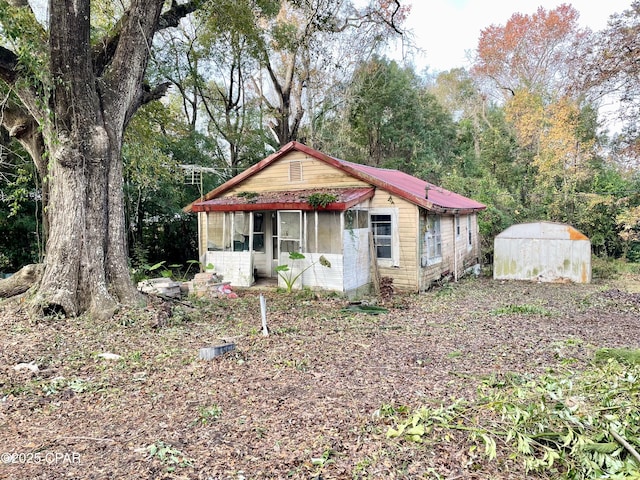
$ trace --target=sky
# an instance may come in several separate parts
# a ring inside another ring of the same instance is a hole
[[[632,0],[558,0],[554,1],[540,0],[408,0],[412,7],[406,26],[413,31],[416,43],[425,51],[413,59],[418,72],[428,67],[430,72],[446,71],[458,67],[468,67],[467,53],[475,51],[481,30],[492,25],[504,25],[514,13],[533,14],[540,7],[551,11],[563,3],[571,4],[580,14],[579,21],[580,25],[596,31],[604,29],[611,14],[618,13],[630,8]]]

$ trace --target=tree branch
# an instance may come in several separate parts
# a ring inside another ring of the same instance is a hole
[[[94,70],[97,77],[101,76],[106,66],[110,64],[117,49],[121,36],[122,29],[128,20],[129,10],[118,21],[111,34],[103,38],[94,48],[93,56],[94,60]],[[172,27],[177,27],[181,19],[193,12],[199,7],[193,0],[183,4],[177,4],[174,0],[170,9],[163,13],[160,17],[155,32]]]
[[[156,30],[157,31],[172,27],[177,27],[181,19],[194,12],[199,6],[196,1],[190,1],[183,4],[179,4],[174,0],[172,0],[171,8],[161,15]]]
[[[158,100],[164,96],[171,85],[171,82],[165,82],[156,86],[152,89],[147,83],[143,85],[139,96],[133,103],[127,113],[125,123],[126,125],[129,121],[138,109],[142,106],[152,101]]]

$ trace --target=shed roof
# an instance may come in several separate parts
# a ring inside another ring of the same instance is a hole
[[[487,207],[481,203],[456,193],[447,190],[430,183],[397,170],[379,168],[346,161],[329,156],[298,142],[289,142],[278,151],[206,194],[203,200],[194,202],[186,207],[184,211],[202,211],[209,201],[217,198],[249,177],[259,172],[292,151],[298,151],[341,170],[351,176],[429,210],[452,213],[461,213],[482,210]],[[238,205],[234,200],[227,200],[227,206]],[[221,205],[225,202],[221,198],[217,205]]]
[[[508,228],[496,237],[502,239],[524,239],[567,240],[590,240],[586,236],[570,225],[560,223],[540,221],[542,222],[526,223],[514,225]]]

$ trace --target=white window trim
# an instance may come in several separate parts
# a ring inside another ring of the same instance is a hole
[[[468,251],[472,249],[473,247],[473,232],[472,225],[473,227],[472,217],[470,213],[467,218],[467,249]]]
[[[378,259],[378,266],[385,268],[396,268],[400,266],[400,248],[399,225],[398,221],[399,217],[397,208],[371,208],[369,211],[369,224],[371,229],[371,215],[389,215],[391,219],[392,238],[391,239],[391,259]]]
[[[434,215],[428,215],[426,221],[426,227],[424,234],[424,244],[425,250],[424,254],[426,261],[426,265],[433,265],[437,264],[442,263],[443,258],[442,253],[442,217]],[[429,225],[429,218],[431,217],[437,219],[439,227],[438,231],[438,235],[435,235],[431,238],[436,239],[439,235],[440,243],[440,255],[432,257],[429,256],[429,243],[427,240],[429,233],[428,227]]]

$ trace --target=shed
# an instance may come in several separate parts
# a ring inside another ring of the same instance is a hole
[[[536,280],[546,282],[572,281],[578,283],[589,283],[591,279],[591,244],[588,238],[570,225],[550,222],[537,222],[513,225],[498,235],[494,241],[494,279]]]

